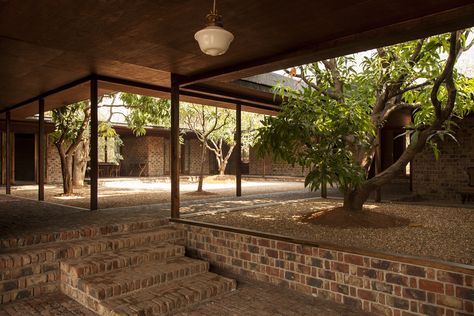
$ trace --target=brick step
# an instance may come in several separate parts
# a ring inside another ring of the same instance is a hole
[[[166,262],[167,259],[184,256],[185,251],[184,246],[167,243],[159,243],[128,249],[124,249],[108,252],[104,252],[85,257],[61,261],[60,265],[61,275],[61,280],[69,284],[75,285],[69,282],[74,279],[83,278],[87,276],[140,265],[151,261],[157,263],[162,262]]]
[[[46,288],[49,283],[57,281],[59,276],[60,260],[89,256],[95,254],[150,245],[159,244],[165,242],[180,244],[184,244],[185,232],[173,225],[169,225],[147,231],[134,232],[85,240],[79,240],[67,242],[60,242],[48,245],[39,245],[26,248],[13,249],[0,253],[0,302],[9,302],[29,296],[36,296],[41,294],[41,288]]]
[[[102,252],[127,248],[131,248],[152,243],[161,242],[184,243],[185,232],[172,225],[167,225],[160,227],[145,231],[125,233],[117,235],[104,236],[82,240],[59,242],[53,244],[32,246],[27,248],[12,249],[7,251],[4,250],[0,252],[0,271],[5,268],[9,269],[23,267],[33,264],[48,262],[53,262],[57,263],[57,259],[67,259],[80,257]]]
[[[79,279],[71,284],[61,282],[61,290],[67,295],[73,298],[90,309],[97,311],[98,305],[100,301],[151,287],[157,285],[164,285],[170,282],[195,275],[207,272],[209,268],[208,262],[185,257],[169,258],[163,263],[150,262],[142,265],[85,277]]]
[[[201,274],[178,280],[162,285],[155,286],[142,290],[131,293],[127,295],[111,298],[103,301],[98,304],[96,311],[99,315],[114,316],[136,315],[145,316],[167,315],[200,303],[212,298],[232,292],[236,289],[236,281],[208,272]]]
[[[51,244],[51,243],[86,239],[119,234],[144,230],[148,230],[169,224],[169,220],[165,218],[160,218],[156,219],[151,219],[132,222],[116,223],[83,226],[66,230],[51,232],[34,232],[29,234],[18,236],[3,236],[0,239],[0,249],[2,252],[9,249],[14,249],[44,244]]]

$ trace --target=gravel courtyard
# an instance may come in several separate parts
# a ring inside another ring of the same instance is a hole
[[[170,201],[170,190],[171,186],[170,182],[162,179],[132,178],[124,178],[120,179],[109,179],[99,182],[99,206],[101,209],[118,207],[123,207],[164,203]],[[242,180],[242,191],[243,195],[248,195],[281,192],[308,192],[309,190],[304,188],[304,181],[297,179],[285,179],[288,181],[281,181],[278,179],[247,178]],[[200,194],[195,193],[197,186],[197,182],[181,181],[180,186],[180,199],[184,201],[209,198],[228,197],[235,196],[235,180],[221,181],[214,181],[206,179],[204,183],[204,192]],[[74,196],[61,196],[62,188],[60,185],[45,185],[45,201],[60,204],[88,209],[89,207],[89,186],[74,189]],[[22,185],[12,187],[12,195],[24,198],[37,199],[37,185]]]
[[[315,200],[314,201],[296,202],[239,211],[217,213],[213,215],[193,216],[193,220],[255,230],[289,236],[295,238],[361,249],[376,250],[390,253],[420,256],[466,264],[474,266],[474,209],[397,204],[367,204],[373,211],[393,215],[408,219],[410,223],[406,226],[402,227],[372,229],[362,228],[339,228],[327,227],[301,221],[302,216],[308,213],[341,205],[340,201],[334,200],[325,201]]]

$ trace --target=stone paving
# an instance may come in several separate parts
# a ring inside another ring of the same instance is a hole
[[[291,315],[312,316],[334,316],[371,315],[360,311],[356,311],[343,305],[312,297],[256,281],[240,281],[238,285],[238,290],[233,293],[220,298],[212,299],[196,307],[178,312],[175,316],[240,316],[254,316],[287,316]],[[58,292],[40,297],[16,302],[0,306],[0,316],[27,316],[40,315],[63,316],[94,316],[95,314],[68,297]]]

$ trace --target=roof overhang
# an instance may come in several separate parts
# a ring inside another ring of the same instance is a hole
[[[339,0],[328,2],[309,0],[294,1],[254,0],[233,1],[223,0],[218,2],[219,11],[223,15],[225,27],[237,37],[226,55],[212,58],[202,54],[193,38],[194,32],[201,28],[211,1],[96,1],[13,0],[0,2],[0,112],[15,108],[12,114],[19,117],[36,112],[36,99],[44,96],[47,110],[90,97],[88,79],[97,74],[101,93],[116,91],[133,92],[169,98],[171,72],[180,75],[182,87],[182,100],[232,108],[236,102],[242,103],[244,109],[270,113],[278,110],[278,100],[274,100],[272,93],[239,84],[238,79],[310,62],[467,27],[474,25],[474,3],[470,0],[413,1],[409,0]]]

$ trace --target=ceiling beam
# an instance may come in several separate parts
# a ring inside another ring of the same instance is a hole
[[[223,81],[228,81],[277,70],[334,57],[398,43],[474,26],[474,2],[449,10],[408,20],[402,22],[367,30],[363,32],[300,47],[296,47],[262,58],[251,60],[238,64],[208,71],[185,77],[180,77],[180,86],[186,86],[200,82],[216,79]]]
[[[21,107],[45,98],[52,95],[60,92],[74,87],[87,82],[90,81],[93,76],[94,75],[88,75],[88,76],[81,78],[61,86],[43,93],[42,93],[35,97],[30,98],[18,103],[0,110],[0,113],[4,113]]]

